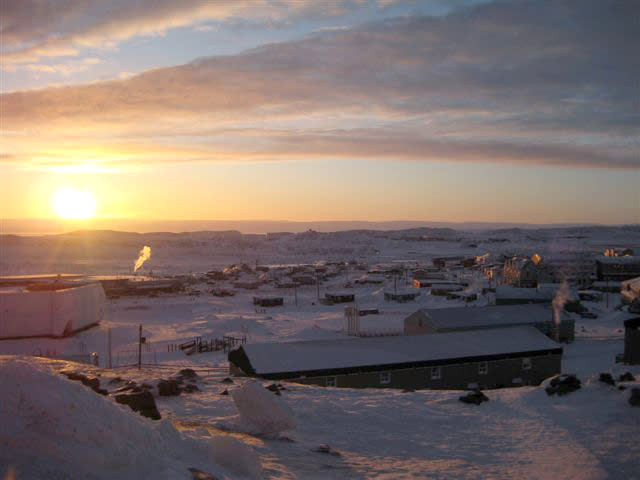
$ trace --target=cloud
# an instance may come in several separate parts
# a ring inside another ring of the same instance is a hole
[[[346,158],[427,161],[504,162],[513,164],[640,169],[637,140],[640,136],[640,112],[637,107],[637,80],[640,76],[640,58],[634,53],[640,34],[634,23],[640,14],[638,2],[568,1],[493,3],[464,9],[442,17],[410,16],[339,30],[318,32],[296,41],[266,45],[237,55],[199,59],[185,65],[152,70],[124,79],[3,94],[1,105],[4,129],[24,132],[37,140],[25,147],[24,137],[8,137],[6,151],[20,157],[67,163],[93,145],[111,146],[111,157],[98,147],[95,159],[110,162],[115,152],[119,163],[294,160],[312,158]]]
[[[353,0],[333,0],[329,2],[305,2],[297,0],[283,0],[276,2],[261,0],[208,1],[202,0],[111,0],[107,2],[96,0],[3,0],[0,30],[2,37],[3,65],[32,63],[44,58],[76,55],[85,47],[99,48],[112,47],[131,37],[161,35],[170,29],[189,26],[207,21],[239,20],[268,23],[280,22],[308,16],[334,16],[359,6],[360,2]],[[198,26],[198,30],[202,31],[208,26]]]

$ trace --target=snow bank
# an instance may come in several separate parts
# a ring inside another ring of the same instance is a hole
[[[224,462],[227,469],[238,468],[231,475],[215,461],[222,457],[247,459],[251,454],[223,440],[196,441],[180,434],[168,420],[155,422],[144,418],[106,397],[100,396],[80,383],[71,381],[54,372],[45,363],[31,359],[11,357],[0,357],[0,457],[1,475],[5,474],[7,469],[15,469],[16,478],[81,478],[88,479],[189,478],[188,467],[194,467],[212,474],[219,478],[238,478],[244,476],[257,476],[256,467],[259,463],[254,455],[249,467],[243,466],[244,461]]]
[[[217,435],[208,438],[209,442],[214,447],[214,460],[220,465],[234,472],[243,473],[248,476],[255,477],[259,477],[262,472],[262,467],[259,458],[253,449],[242,442],[230,436]]]
[[[282,399],[278,398],[272,393],[265,389],[260,382],[251,380],[246,382],[243,386],[232,391],[231,394],[242,419],[257,430],[257,433],[264,434],[277,434],[283,431],[292,429],[296,427],[296,420],[292,412]]]

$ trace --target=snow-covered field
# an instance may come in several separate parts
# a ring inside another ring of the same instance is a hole
[[[640,386],[640,367],[615,364],[615,355],[623,351],[622,321],[629,316],[618,309],[619,295],[610,295],[608,301],[584,304],[599,317],[595,319],[576,318],[576,341],[564,347],[563,372],[578,374],[584,388],[563,397],[547,396],[543,386],[486,391],[490,401],[477,407],[458,402],[459,392],[332,389],[284,383],[285,389],[277,400],[295,416],[295,428],[267,435],[250,428],[231,396],[220,393],[240,388],[248,380],[235,378],[233,384],[221,383],[228,376],[226,354],[219,352],[190,355],[168,351],[168,346],[197,337],[245,336],[252,342],[346,337],[344,305],[319,305],[315,285],[282,290],[266,284],[255,291],[239,291],[234,297],[214,297],[207,292],[212,286],[202,283],[191,286],[201,295],[161,295],[157,297],[124,297],[107,302],[106,317],[100,326],[63,340],[41,339],[0,341],[0,402],[0,474],[15,478],[192,478],[188,468],[196,468],[219,478],[261,477],[266,478],[468,478],[621,479],[640,478],[640,410],[627,404],[631,386]],[[399,261],[427,262],[432,256],[508,251],[528,251],[562,244],[574,250],[580,245],[600,251],[602,245],[640,245],[640,232],[615,230],[606,234],[595,228],[585,239],[545,237],[549,232],[449,233],[450,241],[418,242],[360,233],[330,237],[277,240],[205,241],[202,234],[155,243],[146,238],[101,247],[94,260],[91,247],[79,250],[66,246],[54,251],[46,239],[4,246],[2,274],[52,271],[109,274],[128,273],[142,242],[151,244],[154,253],[143,270],[165,273],[202,272],[218,266],[241,262],[271,264],[340,259],[375,263]],[[56,372],[72,369],[99,376],[101,387],[111,391],[121,384],[108,384],[114,376],[154,386],[186,366],[197,370],[199,392],[156,398],[163,421],[148,420]],[[353,285],[358,305],[380,307],[381,314],[361,317],[361,329],[376,333],[401,330],[404,317],[418,308],[461,306],[461,302],[423,293],[415,302],[400,304],[384,302],[383,291],[394,288],[392,278],[383,285]],[[47,354],[99,353],[100,368],[31,356]],[[600,372],[611,372],[616,377],[629,370],[637,378],[622,390],[597,381]],[[365,272],[350,271],[321,284],[321,292],[341,288]],[[251,304],[253,295],[284,295],[285,306],[262,309]],[[144,369],[129,366],[137,361],[138,324],[147,340],[143,353]],[[113,369],[107,368],[109,330],[111,335]],[[481,281],[477,273],[465,272],[473,286]],[[488,241],[493,237],[510,237],[509,243]],[[487,304],[482,297],[468,306]],[[331,453],[315,451],[327,444]],[[398,288],[404,288],[404,279],[396,280]],[[46,267],[38,268],[40,260],[47,259]],[[228,281],[215,286],[229,288]]]

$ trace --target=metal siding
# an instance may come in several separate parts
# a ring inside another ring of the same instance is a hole
[[[476,383],[484,389],[525,385],[537,385],[545,379],[557,374],[561,373],[561,354],[552,354],[543,356],[531,357],[531,370],[522,370],[522,358],[497,360],[488,362],[488,372],[485,376],[478,373],[479,362],[445,365],[441,366],[441,379],[431,380],[431,367],[425,367],[391,371],[391,384],[381,385],[379,381],[381,373],[385,371],[337,375],[337,387],[350,388],[386,388],[409,389],[466,389],[469,384]],[[325,386],[326,376],[300,378],[291,380],[298,383]],[[517,378],[522,379],[522,384],[515,384],[511,381]]]

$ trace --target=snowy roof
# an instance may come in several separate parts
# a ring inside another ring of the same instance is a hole
[[[464,307],[433,309],[421,309],[417,312],[422,313],[430,322],[433,327],[440,329],[452,329],[494,326],[507,326],[526,325],[553,320],[553,311],[550,305],[525,304],[524,305],[491,306],[475,307]],[[561,315],[563,320],[571,318],[563,311]]]
[[[405,295],[420,296],[421,292],[419,290],[413,289],[399,289],[395,291],[393,290],[388,290],[384,291],[385,296],[386,295]]]
[[[290,372],[298,373],[357,368],[372,366],[400,366],[417,363],[492,356],[519,353],[545,351],[559,349],[558,345],[533,327],[520,327],[447,333],[426,335],[362,338],[274,343],[247,344],[241,347],[248,358],[256,374],[263,375]],[[237,351],[230,353],[230,360]]]
[[[509,285],[501,285],[496,288],[496,298],[508,299],[506,298],[515,299],[546,299],[551,300],[554,295],[550,292],[542,292],[534,288],[520,288]]]
[[[593,287],[600,287],[617,288],[621,286],[623,282],[612,280],[608,280],[606,281],[595,281],[591,283],[592,288]]]

